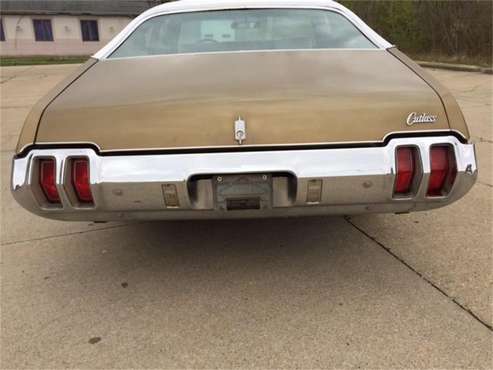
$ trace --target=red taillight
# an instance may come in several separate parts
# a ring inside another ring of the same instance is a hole
[[[90,187],[89,167],[89,163],[87,159],[76,159],[72,161],[72,182],[76,194],[78,199],[82,203],[93,203],[93,199]]]
[[[455,163],[455,158],[452,147],[446,146],[435,146],[430,148],[430,172],[427,195],[430,196],[443,196],[448,191],[449,191],[455,180],[457,171]]]
[[[395,185],[394,189],[394,193],[398,195],[404,195],[410,193],[412,187],[415,174],[415,170],[416,166],[415,161],[416,156],[415,153],[415,149],[410,147],[398,147],[396,155],[396,165],[397,169]]]
[[[60,199],[56,185],[56,165],[54,159],[43,159],[39,161],[39,180],[40,186],[46,198],[49,203],[60,203]]]

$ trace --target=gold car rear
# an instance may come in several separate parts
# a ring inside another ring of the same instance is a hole
[[[12,187],[15,198],[27,209],[47,217],[69,220],[86,220],[251,217],[379,212],[401,213],[440,207],[460,198],[472,187],[477,175],[475,155],[462,114],[448,91],[345,8],[334,2],[308,0],[294,4],[285,0],[237,2],[223,0],[204,3],[181,1],[158,6],[139,16],[117,37],[41,101],[29,115],[19,141],[13,169]]]

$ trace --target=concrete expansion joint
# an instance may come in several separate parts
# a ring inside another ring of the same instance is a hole
[[[484,137],[480,137],[478,138],[480,143],[486,143],[493,144],[493,140],[482,138]]]
[[[364,230],[352,222],[351,218],[345,215],[344,219],[354,228],[366,237],[375,243],[383,249],[394,258],[418,276],[428,284],[434,288],[444,296],[456,305],[462,310],[485,327],[491,332],[493,332],[493,326],[484,321],[478,316],[470,309],[456,300],[456,298],[450,296],[441,288],[421,273],[414,268],[408,263],[403,259],[397,255],[388,247],[374,237],[369,234]]]
[[[74,232],[62,234],[52,235],[44,237],[36,238],[29,239],[16,241],[1,243],[0,245],[3,246],[13,245],[17,244],[26,243],[37,241],[41,241],[53,239],[61,238],[69,236],[78,235],[97,232],[109,230],[119,228],[123,228],[132,225],[136,225],[146,223],[144,222],[134,222],[132,223],[124,224],[111,226],[89,230]]]
[[[19,72],[19,73],[9,77],[2,81],[0,81],[0,85],[4,84],[22,75],[26,72],[34,68],[33,66],[32,66],[28,68]]]
[[[479,181],[477,183],[481,185],[486,186],[492,188],[493,188],[493,185],[491,184]]]

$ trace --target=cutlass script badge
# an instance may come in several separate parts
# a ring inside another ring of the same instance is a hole
[[[246,141],[246,122],[241,117],[237,117],[239,118],[235,121],[234,128],[234,133],[235,139],[238,143],[240,145],[242,144],[245,139]]]
[[[411,112],[407,118],[406,123],[408,126],[412,126],[415,124],[430,124],[435,123],[438,119],[437,115],[432,115],[425,113],[420,114],[415,112]]]

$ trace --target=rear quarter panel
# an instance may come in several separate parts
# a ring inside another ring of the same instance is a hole
[[[80,66],[60,82],[36,103],[28,115],[26,119],[17,143],[16,152],[18,153],[28,146],[34,144],[39,124],[46,109],[53,100],[69,87],[72,83],[90,68],[97,63],[97,59],[91,58]]]
[[[451,130],[455,130],[459,132],[468,140],[470,139],[470,134],[462,112],[456,100],[450,91],[430,74],[416,63],[410,58],[395,47],[387,50],[417,74],[435,90],[441,99],[446,112],[449,124]]]

